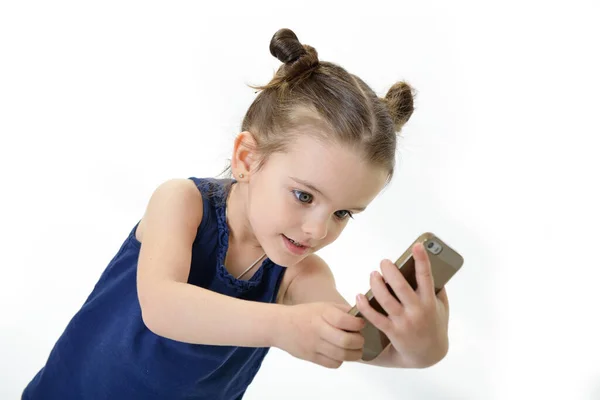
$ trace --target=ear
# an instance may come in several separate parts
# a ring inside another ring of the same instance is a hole
[[[258,164],[258,155],[256,151],[257,145],[256,141],[250,132],[245,131],[238,134],[234,142],[234,147],[231,162],[231,169],[233,174],[233,178],[239,181],[247,181],[250,175],[250,173],[254,171],[254,167]],[[243,178],[240,178],[240,174],[243,174]]]

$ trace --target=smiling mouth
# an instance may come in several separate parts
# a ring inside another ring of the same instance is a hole
[[[294,245],[299,248],[306,248],[310,246],[307,246],[298,242],[297,242],[290,238],[285,235],[283,235],[288,241]]]

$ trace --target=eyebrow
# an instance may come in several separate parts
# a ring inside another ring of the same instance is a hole
[[[291,176],[289,176],[289,178],[300,184],[301,184],[313,191],[316,192],[327,199],[329,198],[321,191],[313,185],[308,182],[298,178]],[[363,211],[367,208],[365,207],[352,207],[351,210],[362,211]]]

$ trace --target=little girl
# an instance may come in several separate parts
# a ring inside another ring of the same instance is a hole
[[[329,266],[315,253],[336,240],[351,217],[364,210],[391,179],[394,169],[396,134],[413,114],[412,89],[404,82],[395,83],[382,100],[359,78],[337,65],[320,61],[314,48],[301,44],[293,32],[283,28],[272,37],[269,51],[283,63],[271,81],[263,87],[244,117],[241,132],[234,141],[231,171],[234,179],[172,179],[161,184],[152,195],[142,219],[135,225],[78,313],[73,317],[52,350],[47,361],[23,392],[23,399],[67,400],[72,399],[187,399],[228,400],[241,399],[271,346],[277,347],[298,358],[335,369],[345,361],[361,361],[364,319],[348,315],[350,306],[337,290]],[[438,363],[448,351],[448,301],[444,290],[435,296],[428,259],[421,244],[412,248],[416,264],[419,288],[413,290],[390,260],[382,260],[381,271],[372,273],[369,284],[388,317],[372,309],[361,294],[356,299],[361,314],[389,337],[391,344],[370,364],[389,367],[422,368]],[[385,285],[386,281],[401,301],[395,299]]]

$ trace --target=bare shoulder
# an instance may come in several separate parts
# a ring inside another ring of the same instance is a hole
[[[297,304],[315,301],[330,301],[339,300],[339,294],[337,293],[334,276],[328,264],[319,256],[315,254],[311,254],[297,264],[290,268],[286,272],[287,277],[284,276],[285,290],[281,297],[284,304]]]
[[[167,180],[158,185],[152,194],[144,214],[136,230],[135,236],[140,243],[143,241],[144,233],[149,220],[155,212],[164,213],[181,212],[185,213],[191,222],[199,224],[202,219],[203,213],[203,201],[201,193],[194,181],[190,179],[176,178]]]
[[[297,264],[298,270],[297,274],[300,278],[315,275],[327,275],[333,279],[333,274],[329,266],[319,255],[315,254],[311,254]]]
[[[167,281],[186,283],[188,278],[191,264],[193,242],[202,219],[202,196],[192,180],[180,179],[172,179],[162,183],[155,189],[150,198],[144,215],[136,231],[136,236],[141,244],[137,265],[137,289],[140,305],[143,310],[152,309],[158,293],[157,288]]]

